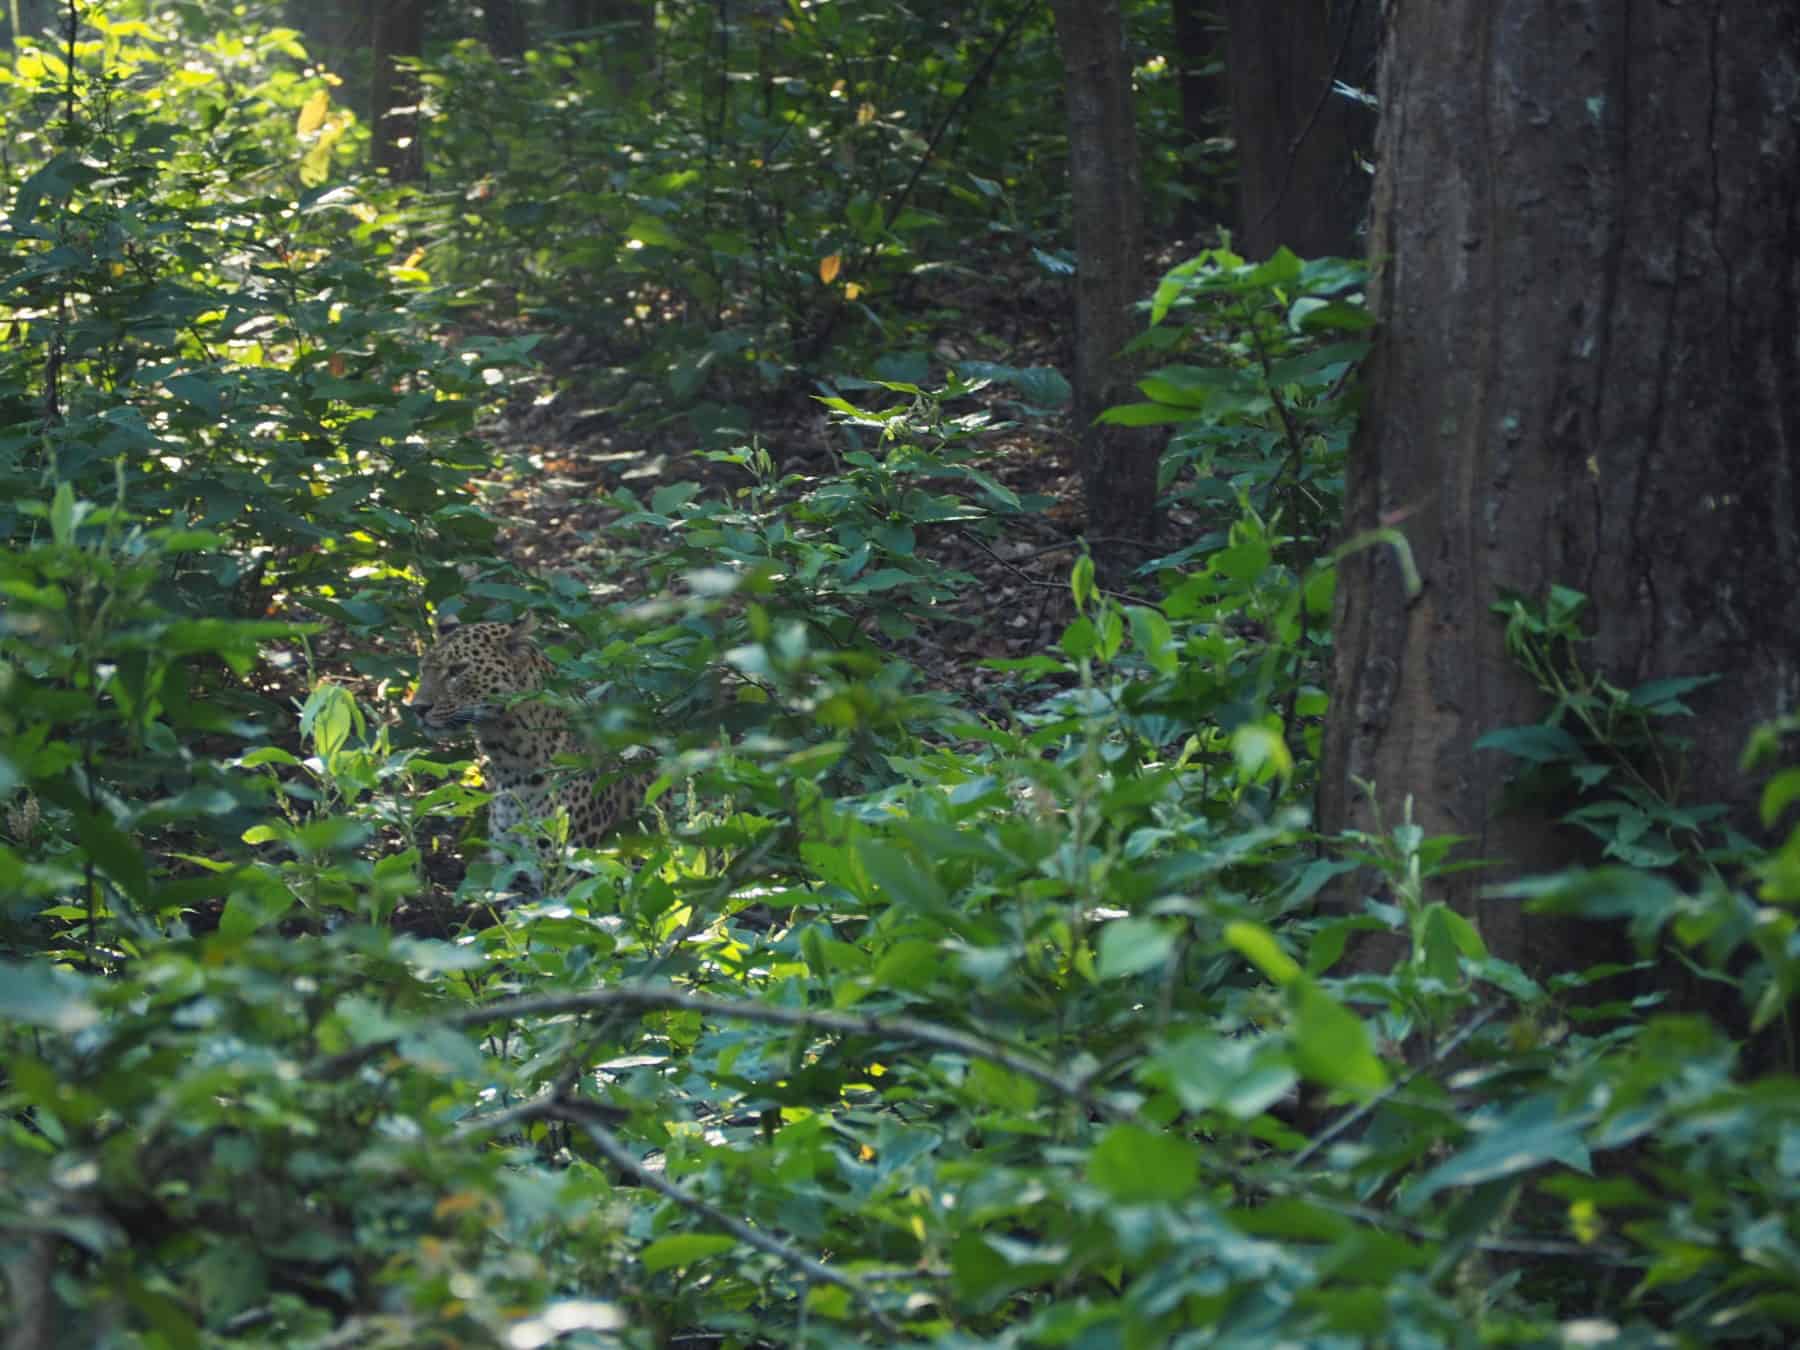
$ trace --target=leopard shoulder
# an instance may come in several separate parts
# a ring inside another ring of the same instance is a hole
[[[584,743],[563,709],[541,698],[554,668],[532,640],[533,620],[530,615],[512,623],[492,622],[444,626],[422,656],[418,684],[408,703],[422,730],[435,737],[451,737],[472,729],[485,782],[490,790],[490,835],[527,831],[564,810],[568,812],[568,842],[579,847],[600,844],[635,813],[641,799],[641,783],[593,771],[568,771],[558,763],[585,753]]]

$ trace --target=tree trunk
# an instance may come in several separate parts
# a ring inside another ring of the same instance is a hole
[[[1239,166],[1238,224],[1233,247],[1248,259],[1264,259],[1282,244],[1304,257],[1359,254],[1357,232],[1369,195],[1367,176],[1356,162],[1356,150],[1367,147],[1374,116],[1355,101],[1332,92],[1333,83],[1364,71],[1373,57],[1378,19],[1375,0],[1229,0],[1227,72]]]
[[[504,59],[516,59],[523,56],[528,46],[528,31],[519,0],[485,0],[483,7],[485,40],[494,57]]]
[[[1159,438],[1145,429],[1095,425],[1094,419],[1107,407],[1132,397],[1133,364],[1120,351],[1143,326],[1132,306],[1145,295],[1142,210],[1134,111],[1120,0],[1054,0],[1053,12],[1066,78],[1074,239],[1077,256],[1074,403],[1091,546],[1102,571],[1116,580],[1126,564],[1137,560],[1131,544],[1153,539]]]
[[[632,97],[644,77],[654,69],[656,49],[656,0],[561,0],[560,13],[565,30],[595,44],[600,64],[621,98]]]
[[[1182,228],[1191,232],[1221,221],[1229,207],[1220,188],[1222,177],[1203,155],[1200,148],[1229,129],[1229,89],[1225,78],[1213,72],[1221,54],[1223,31],[1206,0],[1171,0],[1170,9],[1178,66],[1178,96],[1183,137],[1184,181],[1190,195],[1181,208]]]
[[[9,49],[16,50],[22,37],[39,37],[52,22],[57,10],[55,0],[13,0],[13,3],[0,8],[0,19],[7,34]]]
[[[596,22],[602,29],[601,40],[604,66],[621,98],[630,98],[637,90],[640,83],[654,68],[656,49],[655,0],[598,0],[596,7]]]
[[[1378,269],[1369,299],[1381,326],[1368,365],[1369,404],[1349,465],[1348,531],[1398,525],[1425,580],[1409,605],[1394,552],[1383,545],[1347,557],[1338,577],[1335,666],[1320,813],[1325,829],[1373,828],[1372,810],[1350,780],[1369,779],[1390,829],[1408,796],[1426,833],[1470,836],[1465,854],[1541,871],[1577,854],[1569,832],[1526,813],[1495,814],[1512,760],[1470,748],[1488,730],[1542,719],[1547,705],[1503,651],[1501,623],[1488,610],[1504,589],[1539,598],[1556,582],[1591,596],[1589,664],[1623,689],[1655,677],[1721,673],[1722,682],[1695,695],[1687,801],[1729,803],[1737,824],[1754,832],[1751,789],[1735,762],[1751,727],[1800,703],[1800,535],[1795,495],[1800,445],[1800,11],[1789,5],[1685,6],[1537,0],[1445,0],[1400,6],[1390,15],[1371,250]],[[1507,903],[1478,898],[1495,872],[1444,877],[1438,891],[1475,915],[1497,953],[1540,967],[1561,935]]]
[[[333,101],[366,109],[370,106],[370,88],[363,62],[372,49],[372,7],[363,0],[287,0],[280,12],[285,22],[302,33],[304,46],[313,62],[342,76],[346,82],[333,93]]]
[[[418,112],[419,85],[413,74],[398,64],[399,59],[416,59],[422,55],[425,0],[378,0],[372,13],[371,156],[374,169],[387,172],[394,181],[417,181],[423,174],[423,161]]]

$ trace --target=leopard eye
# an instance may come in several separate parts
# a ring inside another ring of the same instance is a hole
[[[446,669],[446,677],[454,679],[467,672],[470,668],[470,663],[466,661],[451,662]]]

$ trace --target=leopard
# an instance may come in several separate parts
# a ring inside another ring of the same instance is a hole
[[[564,709],[535,695],[546,689],[555,666],[534,643],[535,615],[508,622],[442,623],[421,659],[418,683],[408,703],[420,728],[432,738],[452,738],[472,727],[483,780],[489,791],[489,841],[520,837],[535,844],[540,823],[566,811],[568,845],[587,849],[601,845],[634,819],[643,802],[644,776],[593,770],[565,770],[558,763],[586,755],[587,746]]]

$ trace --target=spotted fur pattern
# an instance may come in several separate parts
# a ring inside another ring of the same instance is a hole
[[[631,818],[640,805],[643,783],[635,777],[605,781],[606,775],[557,768],[557,758],[585,755],[586,747],[561,707],[525,696],[544,689],[553,666],[531,641],[532,617],[513,622],[445,626],[422,657],[419,682],[409,704],[421,727],[433,737],[450,737],[472,727],[484,779],[492,794],[489,806],[490,836],[496,839],[513,832],[530,835],[537,823],[566,810],[569,822],[568,841],[573,846],[595,846]]]

